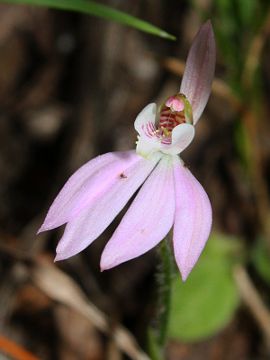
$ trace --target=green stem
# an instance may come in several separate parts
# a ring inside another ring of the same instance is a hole
[[[161,353],[163,352],[159,346],[157,342],[157,339],[156,334],[151,327],[148,330],[148,353],[151,360],[163,360],[164,358]]]
[[[172,277],[174,272],[173,269],[173,264],[171,255],[171,251],[167,240],[163,240],[159,247],[161,263],[158,270],[158,274],[159,296],[159,325],[157,337],[157,342],[161,349],[165,347],[167,339],[167,332],[170,312],[171,298]]]
[[[167,238],[161,242],[159,247],[160,263],[157,270],[158,298],[158,302],[157,307],[158,311],[157,318],[157,325],[154,330],[153,328],[149,328],[148,333],[148,349],[151,360],[164,360],[164,352],[167,340],[167,333],[169,321],[171,301],[172,283],[172,279],[175,272],[174,264],[172,258],[170,247],[168,243]]]

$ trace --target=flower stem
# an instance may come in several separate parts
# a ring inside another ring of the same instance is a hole
[[[157,277],[159,289],[159,304],[158,302],[159,310],[159,325],[157,337],[157,342],[161,349],[164,349],[167,339],[167,334],[170,311],[171,299],[171,294],[172,278],[174,271],[173,263],[170,248],[167,240],[163,240],[159,247],[160,255],[160,264]]]
[[[167,333],[169,321],[171,301],[172,283],[173,276],[175,273],[175,268],[171,253],[170,247],[168,243],[167,238],[161,242],[159,248],[160,262],[158,267],[156,276],[158,288],[158,301],[157,306],[158,312],[156,320],[156,324],[155,329],[151,328],[148,329],[148,350],[151,360],[160,360],[164,359],[164,355],[167,338]]]

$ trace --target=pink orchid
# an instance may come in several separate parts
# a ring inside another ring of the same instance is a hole
[[[103,251],[101,259],[101,270],[109,269],[128,260],[138,257],[154,247],[163,239],[173,226],[173,243],[175,258],[183,280],[185,280],[201,254],[211,230],[212,214],[210,202],[203,188],[185,166],[179,155],[191,142],[195,133],[194,127],[204,110],[210,94],[215,64],[215,42],[211,24],[209,20],[201,28],[195,38],[189,53],[181,87],[179,93],[168,98],[158,112],[155,104],[148,104],[135,119],[135,128],[138,133],[138,138],[136,151],[112,152],[97,157],[84,165],[72,175],[54,201],[39,232],[49,230],[66,224],[64,233],[57,247],[56,261],[66,259],[83,250],[99,237],[124,207],[136,191],[141,188]]]

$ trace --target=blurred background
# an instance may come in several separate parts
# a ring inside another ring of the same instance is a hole
[[[121,216],[89,248],[71,259],[54,264],[55,247],[63,229],[36,235],[50,204],[69,176],[84,163],[96,155],[115,150],[134,149],[136,136],[133,126],[134,119],[143,107],[153,101],[160,103],[168,96],[178,91],[186,57],[194,35],[206,19],[211,19],[217,41],[217,65],[213,91],[206,109],[197,127],[196,137],[191,147],[183,153],[183,158],[208,193],[212,203],[214,218],[212,235],[202,256],[187,282],[183,285],[178,274],[174,275],[171,299],[171,316],[168,329],[169,337],[165,358],[170,360],[223,359],[270,359],[270,106],[270,0],[196,0],[190,1],[164,0],[108,0],[103,3],[150,22],[176,36],[176,41],[167,40],[109,21],[77,13],[34,7],[0,3],[0,288],[0,359],[32,359],[88,360],[148,359],[148,326],[155,328],[158,314],[156,270],[159,262],[156,250],[103,273],[99,271],[100,254]]]

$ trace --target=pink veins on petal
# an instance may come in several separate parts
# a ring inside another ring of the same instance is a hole
[[[57,255],[56,260],[64,259],[72,256],[81,251],[89,245],[107,228],[117,215],[121,211],[128,201],[145,180],[156,165],[160,157],[156,156],[152,161],[145,161],[139,156],[134,151],[131,157],[135,156],[137,160],[128,167],[120,157],[119,162],[123,166],[119,172],[119,166],[115,167],[115,171],[112,172],[107,186],[94,199],[79,215],[67,224],[65,231],[57,247]],[[78,238],[78,242],[73,240]]]

